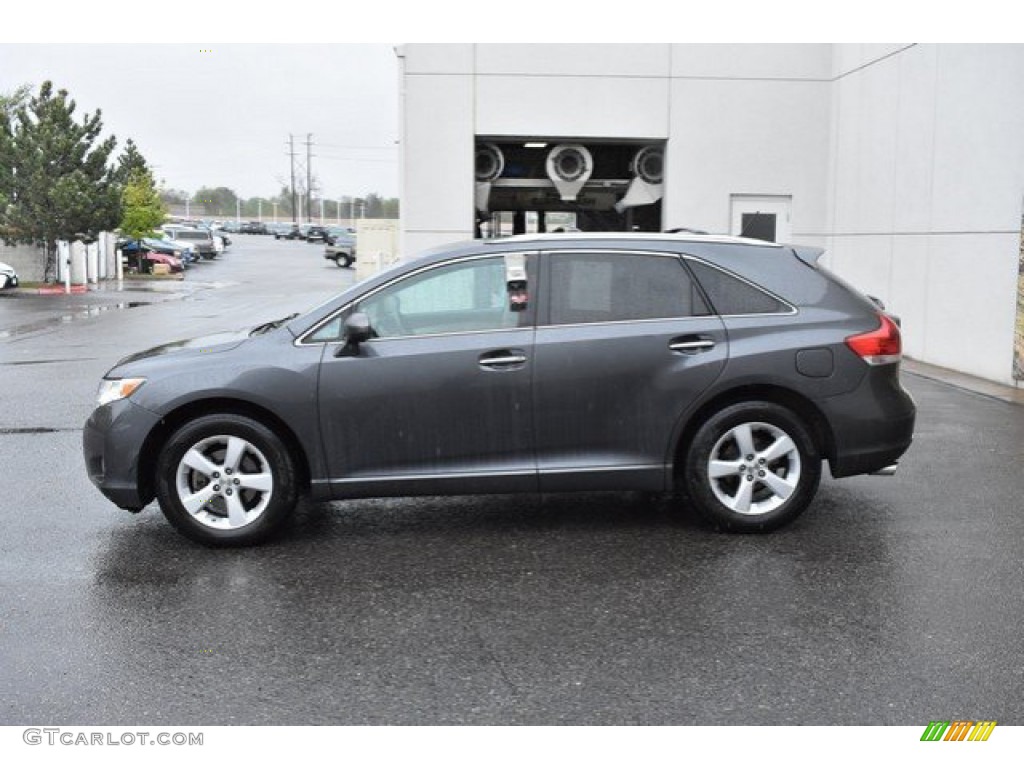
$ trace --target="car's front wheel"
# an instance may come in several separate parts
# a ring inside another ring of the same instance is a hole
[[[718,528],[740,532],[768,532],[789,523],[805,510],[815,495],[820,480],[821,458],[813,438],[803,421],[789,409],[771,402],[749,402],[731,405],[713,415],[698,429],[685,453],[680,484],[684,499],[703,517]]]
[[[347,255],[339,255],[335,257],[335,262],[338,267],[345,268],[349,267],[351,265],[352,261],[351,257]]]
[[[225,414],[200,417],[180,427],[167,442],[158,459],[156,482],[157,497],[164,515],[184,535],[200,543],[224,546],[250,545],[263,541],[276,534],[294,509],[297,498],[297,482],[294,462],[287,448],[275,433],[259,422],[245,416]]]

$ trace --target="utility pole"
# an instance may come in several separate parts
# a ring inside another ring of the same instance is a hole
[[[306,210],[307,222],[312,221],[311,210],[311,200],[312,190],[311,186],[312,176],[311,158],[312,140],[311,142],[312,133],[307,134],[306,146],[307,150],[306,169],[307,178],[306,179]]]
[[[289,133],[289,153],[291,164],[291,190],[292,212],[293,220],[298,221],[296,217],[297,211],[295,185],[295,156],[293,135]]]

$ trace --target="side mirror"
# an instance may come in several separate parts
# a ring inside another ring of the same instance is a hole
[[[362,312],[355,312],[347,318],[344,324],[344,338],[348,344],[358,344],[366,341],[370,339],[372,335],[372,330],[368,316]]]

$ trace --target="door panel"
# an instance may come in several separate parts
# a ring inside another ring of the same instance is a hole
[[[375,337],[353,348],[327,344],[321,366],[319,393],[321,430],[333,493],[340,496],[500,492],[536,489],[531,381],[534,331],[532,308],[512,309],[512,296],[506,288],[506,260],[500,256],[464,258],[414,273],[359,299],[347,311],[365,313]],[[534,260],[527,258],[529,273],[536,280]]]
[[[497,474],[508,478],[486,486],[492,491],[530,490],[536,487],[530,388],[532,372],[533,328],[480,333],[376,340],[362,344],[358,356],[334,357],[330,346],[322,363],[320,387],[321,420],[328,469],[335,491],[344,496],[372,492],[373,483],[399,484],[402,476],[408,476],[409,493],[453,492],[451,483],[441,483],[442,476],[454,473],[466,474],[464,492],[480,492],[471,475]],[[489,356],[506,357],[513,353],[524,360],[518,364],[487,365]]]
[[[663,488],[672,434],[680,415],[719,377],[728,355],[727,335],[721,319],[710,314],[679,259],[669,256],[622,254],[546,253],[545,286],[551,286],[550,308],[537,331],[534,356],[534,397],[538,467],[541,490],[574,490],[580,488]],[[673,311],[686,316],[645,318],[645,314],[664,315]]]
[[[607,488],[640,486],[658,490],[664,481],[664,468],[672,432],[681,413],[719,376],[727,356],[727,340],[722,322],[714,316],[664,321],[539,328],[537,333],[534,364],[536,373],[535,402],[538,437],[537,451],[542,490],[570,490],[580,487],[577,472],[601,470],[609,473]],[[673,351],[672,345],[696,340],[714,345],[691,351]]]

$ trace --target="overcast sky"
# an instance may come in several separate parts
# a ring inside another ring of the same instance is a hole
[[[819,0],[736,0],[723,4],[690,5],[666,28],[665,4],[648,0],[565,0],[555,12],[549,0],[525,0],[494,10],[456,0],[346,4],[331,0],[311,0],[270,13],[262,4],[248,6],[199,0],[177,0],[173,7],[130,0],[106,0],[100,5],[76,0],[6,3],[0,28],[0,93],[49,79],[72,95],[83,110],[102,109],[106,133],[134,140],[168,186],[192,192],[204,185],[227,185],[244,197],[275,195],[289,175],[288,134],[296,136],[296,151],[304,155],[306,134],[313,133],[313,166],[327,198],[375,192],[387,197],[398,196],[398,64],[393,45],[330,41],[338,39],[454,42],[460,37],[477,42],[642,42],[651,35],[668,36],[679,42],[841,41],[915,39],[1018,40],[1020,27],[1009,19],[1013,5],[1002,0],[975,0],[966,14],[957,3],[920,13],[916,4],[887,0],[859,0],[855,14],[822,14]],[[187,35],[243,42],[155,44],[151,41],[178,40]],[[147,41],[142,45],[115,44],[124,40]],[[93,45],[71,44],[80,40],[95,40]]]
[[[328,199],[374,192],[386,197],[398,196],[398,68],[393,46],[380,44],[210,44],[206,53],[197,44],[139,45],[15,45],[0,43],[0,92],[8,93],[26,82],[36,89],[46,79],[67,90],[78,106],[78,114],[101,109],[105,135],[116,134],[120,147],[131,137],[168,187],[194,193],[200,186],[228,186],[244,197],[274,195],[289,178],[288,137],[294,135],[296,152],[305,160],[307,134],[313,134],[313,168]]]

